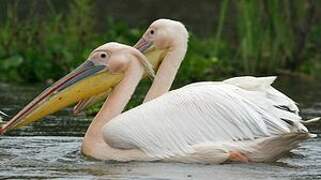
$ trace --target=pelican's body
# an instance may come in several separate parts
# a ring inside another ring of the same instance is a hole
[[[241,77],[233,80],[234,82],[209,82],[195,83],[167,93],[160,97],[143,104],[116,117],[104,126],[104,138],[107,143],[116,148],[125,149],[139,149],[155,160],[160,160],[182,162],[215,163],[221,163],[229,160],[229,152],[237,151],[248,157],[250,161],[259,162],[275,161],[284,153],[296,147],[301,141],[310,137],[308,131],[301,122],[301,118],[297,114],[296,107],[293,101],[271,87],[269,83],[273,82],[274,77],[260,79],[247,85],[243,80],[250,77]],[[293,112],[278,108],[283,106],[295,108]],[[241,84],[233,85],[238,79]],[[241,85],[248,86],[248,89],[240,87]]]
[[[103,136],[105,143],[114,148],[126,150],[140,150],[151,160],[157,160],[181,162],[216,163],[221,163],[227,161],[252,162],[260,162],[275,161],[285,153],[298,146],[300,142],[312,136],[303,124],[301,118],[298,114],[298,108],[292,100],[271,86],[276,77],[265,77],[261,78],[249,77],[240,77],[232,78],[222,82],[205,82],[192,84],[176,90],[168,92],[187,49],[188,34],[184,26],[179,22],[163,19],[155,21],[135,46],[143,52],[150,46],[157,49],[168,49],[167,53],[159,67],[156,76],[150,89],[145,98],[145,103],[114,118],[104,125]]]

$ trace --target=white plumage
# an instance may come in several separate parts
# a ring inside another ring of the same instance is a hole
[[[118,116],[105,125],[103,132],[105,141],[113,147],[127,149],[138,148],[154,159],[163,160],[172,160],[184,162],[225,162],[227,152],[237,150],[245,154],[254,161],[270,161],[275,159],[283,153],[297,146],[298,143],[310,136],[305,126],[300,122],[301,118],[298,114],[298,108],[292,100],[277,90],[270,86],[276,77],[257,78],[253,77],[237,77],[221,82],[204,82],[191,84],[179,89],[168,92],[162,96],[126,112]],[[275,149],[267,153],[266,149]]]
[[[246,76],[233,78],[220,82],[204,82],[191,84],[179,89],[168,92],[174,80],[178,70],[187,50],[188,32],[182,23],[166,19],[159,19],[152,23],[134,47],[145,53],[162,50],[164,54],[152,84],[144,100],[144,104],[121,114],[120,113],[124,106],[118,106],[127,103],[131,94],[138,82],[130,80],[133,75],[128,75],[113,91],[96,117],[86,134],[88,134],[84,152],[97,158],[124,161],[136,160],[151,161],[157,160],[192,163],[220,163],[228,161],[245,162],[251,161],[256,162],[276,161],[285,153],[298,146],[299,143],[311,136],[304,125],[295,102],[271,86],[276,77],[265,77],[259,78]],[[96,124],[96,128],[91,128]],[[103,149],[107,150],[103,154]]]

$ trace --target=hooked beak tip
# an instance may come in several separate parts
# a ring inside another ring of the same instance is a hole
[[[148,51],[153,44],[151,41],[148,41],[143,38],[142,38],[133,46],[140,51],[140,52],[144,54],[145,53]]]

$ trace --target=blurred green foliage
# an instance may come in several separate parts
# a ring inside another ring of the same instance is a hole
[[[45,21],[36,17],[32,18],[27,18],[29,21],[21,21],[17,19],[16,4],[11,5],[8,9],[7,15],[7,19],[0,29],[0,80],[7,81],[33,82],[44,81],[51,79],[56,80],[83,62],[88,56],[91,51],[98,46],[110,41],[115,41],[132,44],[137,40],[142,32],[137,29],[129,29],[125,23],[121,22],[116,22],[111,19],[105,24],[112,28],[102,34],[96,33],[94,29],[94,23],[91,21],[92,5],[90,0],[75,0],[70,3],[68,17],[61,14],[56,14],[54,9]]]
[[[217,79],[221,77],[227,77],[241,75],[264,75],[285,72],[292,72],[301,73],[315,77],[321,77],[321,37],[321,24],[314,21],[314,13],[321,5],[320,1],[287,0],[281,1],[276,0],[262,1],[241,0],[236,1],[222,0],[216,31],[206,38],[201,38],[191,33],[187,55],[175,83],[175,88],[191,82]],[[84,61],[92,50],[99,45],[112,41],[133,45],[142,34],[145,28],[129,28],[125,22],[117,22],[110,18],[105,22],[99,22],[109,27],[106,32],[97,32],[95,28],[98,22],[92,21],[93,1],[89,0],[73,0],[68,2],[69,8],[68,15],[57,13],[53,5],[48,0],[49,14],[45,19],[33,15],[31,10],[22,21],[17,17],[17,10],[18,2],[9,4],[6,14],[6,20],[1,22],[0,33],[0,81],[29,82],[42,82],[58,79]],[[236,31],[232,35],[224,30],[231,14],[234,18],[233,25]],[[143,82],[146,87],[148,82]]]

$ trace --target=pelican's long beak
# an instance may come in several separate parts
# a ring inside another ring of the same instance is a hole
[[[122,78],[123,74],[112,74],[108,72],[108,69],[105,65],[97,64],[90,60],[88,60],[76,69],[55,83],[44,91],[19,112],[9,121],[0,128],[0,133],[2,134],[7,131],[14,128],[26,125],[32,122],[42,118],[47,115],[51,114],[65,107],[74,103],[82,100],[96,95],[108,90],[117,84]]]
[[[153,66],[155,71],[156,71],[164,58],[168,52],[168,49],[160,49],[156,48],[153,42],[151,41],[146,40],[143,36],[133,47],[137,49],[146,56],[148,60]]]
[[[143,38],[142,38],[133,46],[137,49],[142,53],[145,54],[152,50],[155,50],[153,44],[153,42],[146,40]]]

